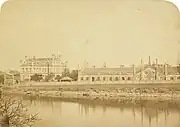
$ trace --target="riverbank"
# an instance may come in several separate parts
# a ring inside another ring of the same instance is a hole
[[[138,87],[134,88],[130,87],[115,87],[111,86],[107,87],[106,85],[104,86],[99,87],[91,86],[89,84],[89,87],[85,86],[80,86],[82,87],[76,86],[61,86],[53,88],[49,87],[32,87],[16,89],[6,89],[5,92],[9,94],[13,94],[23,96],[33,97],[42,98],[56,99],[60,100],[73,102],[82,101],[89,101],[99,103],[104,103],[111,104],[109,103],[119,104],[127,102],[125,101],[144,100],[155,100],[168,101],[175,100],[180,101],[180,88],[176,87],[161,87],[155,88],[151,87]]]

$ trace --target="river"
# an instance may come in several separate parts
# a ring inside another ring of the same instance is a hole
[[[24,99],[23,98],[24,103],[29,105],[29,112],[34,113],[39,113],[39,115],[42,120],[36,123],[37,124],[33,127],[179,127],[180,125],[180,110],[179,106],[171,106],[167,103],[164,102],[158,105],[154,106],[154,105],[155,104],[146,102],[146,106],[142,106],[140,107],[132,105],[127,107],[125,106],[112,106],[102,105],[90,103],[75,103],[49,100],[47,99],[36,99],[28,98]]]

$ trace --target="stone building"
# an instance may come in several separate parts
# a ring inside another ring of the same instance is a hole
[[[167,64],[158,64],[158,62],[156,58],[156,63],[152,64],[148,63],[150,64],[143,65],[143,67],[137,71],[136,72],[135,79],[138,80],[179,80],[180,78],[180,73],[178,71],[178,67],[176,64],[175,66]]]
[[[133,79],[135,72],[135,68],[133,67],[129,67],[113,68],[109,68],[103,67],[105,68],[85,68],[81,71],[79,73],[78,80],[82,82],[110,82],[117,81],[115,82],[122,80],[133,80]]]
[[[92,67],[94,68],[84,68],[83,70],[79,71],[78,81],[83,82],[109,82],[132,81],[153,81],[158,80],[156,81],[171,80],[180,80],[180,75],[178,71],[178,67],[177,66],[173,66],[166,64],[159,64],[157,59],[156,58],[156,63],[151,64],[150,56],[147,64],[143,64],[141,61],[141,65],[136,67],[137,66],[127,67],[122,67],[124,66],[117,68],[107,68],[109,67],[98,68]]]
[[[67,65],[67,62],[62,62],[61,57],[61,55],[60,54],[54,55],[56,54],[52,54],[52,57],[47,58],[45,57],[41,58],[31,57],[31,58],[26,56],[24,60],[20,62],[21,76],[21,80],[30,80],[31,75],[38,74],[42,74],[43,76],[44,77],[49,74],[52,73],[56,75],[54,76],[59,75],[61,75],[64,70],[64,69]]]

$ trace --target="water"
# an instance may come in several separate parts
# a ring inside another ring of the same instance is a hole
[[[108,106],[89,103],[74,103],[57,101],[47,100],[48,99],[38,100],[29,99],[25,98],[24,103],[29,104],[29,111],[32,113],[39,113],[42,120],[36,123],[35,127],[180,127],[180,107],[177,103],[172,104],[165,102],[158,103],[148,101],[144,102],[143,106],[138,106],[133,104],[129,104],[129,106]]]

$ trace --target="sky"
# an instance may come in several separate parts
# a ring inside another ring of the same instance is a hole
[[[105,61],[108,67],[118,67],[122,64],[126,65],[139,64],[141,57],[146,63],[148,60],[148,56],[151,56],[152,60],[158,59],[159,62],[164,63],[177,64],[177,53],[180,48],[177,43],[180,41],[180,14],[177,7],[172,3],[161,0],[82,0],[10,0],[2,5],[0,16],[0,56],[2,59],[0,63],[0,69],[7,69],[13,68],[18,69],[21,60],[26,56],[49,57],[52,53],[56,53],[60,52],[63,56],[62,59],[68,61],[69,67],[75,68],[79,65],[83,67],[85,59],[89,64],[89,66],[94,65],[98,67],[102,67]]]

